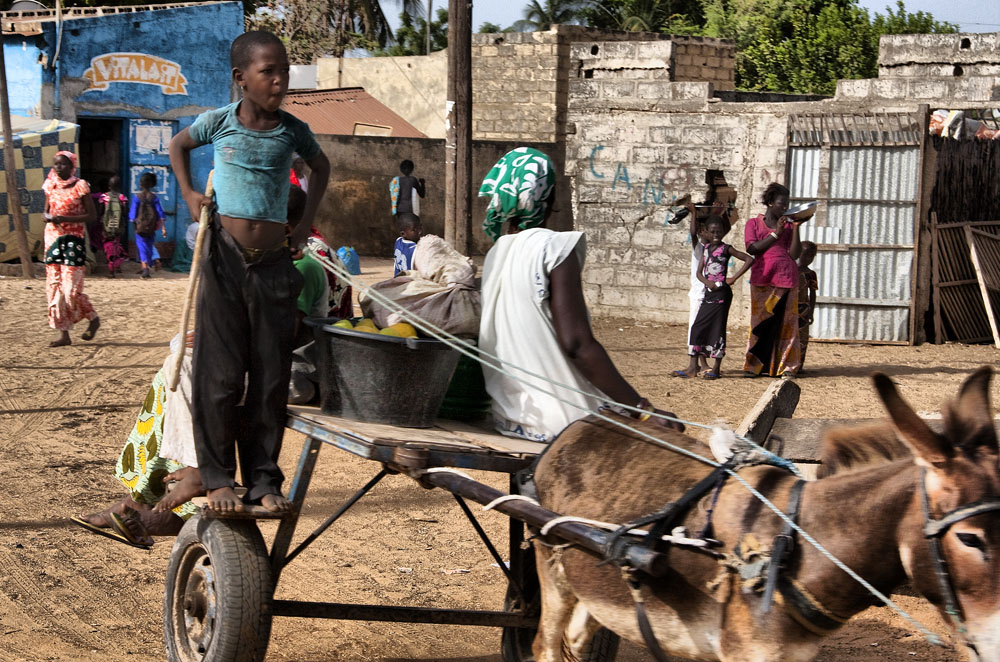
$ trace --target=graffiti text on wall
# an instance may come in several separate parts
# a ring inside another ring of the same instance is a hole
[[[667,194],[664,190],[664,180],[669,179],[679,185],[686,193],[690,193],[691,183],[691,176],[687,166],[676,166],[664,169],[657,178],[645,177],[639,187],[639,182],[633,183],[626,165],[621,162],[617,162],[613,178],[608,175],[610,171],[598,170],[598,165],[595,158],[605,147],[601,145],[597,145],[592,148],[589,159],[589,174],[592,179],[610,181],[610,190],[615,190],[620,186],[625,188],[630,192],[634,190],[641,190],[641,204],[663,205],[672,205],[666,212],[664,223],[675,224],[674,217],[680,207],[674,207],[679,197],[675,194]]]
[[[90,90],[106,90],[111,83],[141,83],[159,86],[164,94],[187,94],[186,89],[187,79],[181,72],[180,64],[155,56],[138,53],[109,53],[92,58],[90,67],[84,72],[83,77],[90,80]]]

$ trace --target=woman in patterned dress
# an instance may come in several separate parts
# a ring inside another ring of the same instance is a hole
[[[75,323],[87,319],[90,323],[82,336],[83,340],[92,340],[100,325],[99,317],[83,291],[83,284],[86,255],[85,224],[97,218],[88,183],[75,176],[77,157],[70,151],[60,151],[56,155],[43,187],[46,196],[44,242],[45,246],[46,286],[49,325],[60,332],[60,337],[50,343],[50,347],[70,345],[69,331]]]

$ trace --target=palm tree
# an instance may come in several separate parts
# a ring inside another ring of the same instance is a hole
[[[546,31],[554,24],[572,24],[578,21],[580,12],[584,7],[590,4],[590,0],[544,0],[544,4],[538,0],[530,0],[524,11],[524,19],[515,22],[514,28],[519,31]]]
[[[328,0],[327,12],[334,35],[333,52],[334,57],[342,57],[345,50],[358,47],[369,48],[377,46],[383,48],[394,39],[380,0]],[[414,17],[424,16],[424,8],[422,0],[393,0],[396,7]]]

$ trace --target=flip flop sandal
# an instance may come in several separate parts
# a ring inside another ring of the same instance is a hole
[[[112,529],[105,529],[91,523],[79,517],[71,517],[70,521],[80,526],[88,531],[105,537],[124,544],[142,549],[149,549],[150,545],[141,545],[133,542],[128,538],[120,534],[116,531]]]
[[[144,549],[148,549],[153,546],[154,542],[153,538],[149,535],[145,527],[133,511],[126,509],[126,515],[122,516],[115,513],[110,513],[109,517],[112,525],[112,529],[126,540],[129,545]],[[129,528],[130,524],[138,530],[138,535]]]
[[[715,371],[708,371],[703,374],[703,379],[708,380],[715,380],[720,378],[720,374]]]
[[[690,375],[689,375],[683,371],[679,370],[676,370],[671,373],[674,377],[684,378],[686,379],[690,378]]]
[[[81,336],[81,339],[85,341],[89,341],[93,339],[99,329],[100,325],[92,331],[89,327]]]

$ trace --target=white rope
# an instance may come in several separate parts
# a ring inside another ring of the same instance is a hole
[[[536,506],[541,506],[536,500],[524,495],[512,494],[507,494],[493,500],[489,503],[482,507],[482,511],[488,511],[508,501],[524,501]]]
[[[720,463],[689,450],[653,436],[618,420],[568,401],[555,393],[544,389],[504,369],[505,365],[560,388],[590,397],[596,396],[505,361],[442,329],[415,314],[371,288],[357,282],[346,269],[318,254],[319,250],[332,250],[321,241],[311,237],[304,251],[336,275],[367,294],[373,300],[390,309],[421,330],[464,355],[529,386],[539,390],[566,404],[582,410],[599,419],[619,427],[652,443],[688,458],[715,468],[720,467]],[[766,497],[733,470],[726,468],[725,472],[731,476],[825,557],[922,633],[929,643],[941,646],[945,645],[938,636],[832,554]],[[602,399],[625,410],[642,413],[691,426],[714,431],[717,427],[678,418]],[[792,463],[776,456],[748,438],[735,436],[740,440],[768,456],[782,461],[781,466],[788,468],[801,479],[801,475]],[[463,473],[447,468],[432,468],[423,471],[429,472],[440,471],[451,472],[472,479]],[[490,358],[497,366],[483,360],[480,355]]]
[[[616,524],[581,517],[569,516],[560,516],[548,521],[539,532],[539,536],[546,536],[555,527],[564,523],[579,523],[610,531],[616,531],[621,527]],[[685,535],[686,531],[683,527],[675,527],[669,535],[662,535],[661,540],[677,545],[682,545],[702,548],[708,545],[708,540],[690,538]],[[629,529],[624,533],[635,536],[647,536],[650,532],[642,529]]]
[[[421,469],[415,472],[418,475],[433,473],[449,473],[457,475],[471,481],[476,480],[467,474],[452,468],[442,467],[433,467],[429,468]]]

